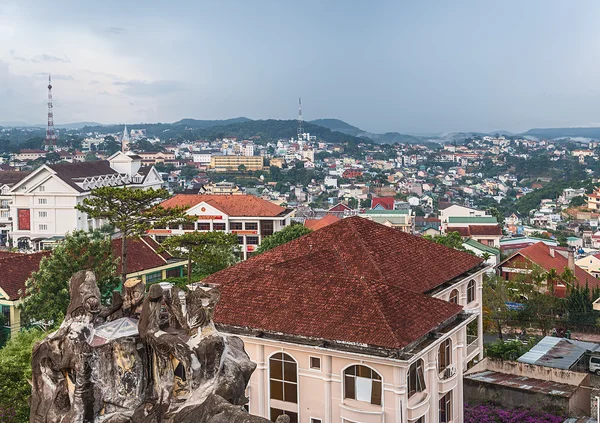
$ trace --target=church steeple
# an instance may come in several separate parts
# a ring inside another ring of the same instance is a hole
[[[125,125],[123,134],[122,139],[122,152],[126,153],[127,152],[130,150],[130,139],[129,134],[127,129],[127,125]]]

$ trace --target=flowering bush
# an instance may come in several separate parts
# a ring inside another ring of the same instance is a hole
[[[497,406],[489,405],[484,405],[470,406],[465,403],[464,410],[464,423],[562,423],[565,419],[556,415],[544,413],[522,408],[516,409],[504,409]]]

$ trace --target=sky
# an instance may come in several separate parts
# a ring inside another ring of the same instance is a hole
[[[89,121],[107,123],[174,122],[183,118],[222,119],[243,116],[253,119],[296,119],[298,96],[302,97],[304,119],[337,118],[371,132],[432,133],[462,131],[522,131],[536,127],[600,126],[600,1],[586,0],[421,1],[381,0],[369,2],[341,0],[163,1],[0,0],[0,122],[45,123],[46,117],[47,76],[52,73],[55,124]]]

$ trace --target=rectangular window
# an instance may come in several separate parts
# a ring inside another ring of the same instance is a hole
[[[152,273],[146,275],[146,284],[154,283],[161,280],[162,278],[162,272],[160,271]]]
[[[246,239],[248,245],[258,245],[259,242],[259,238],[256,236],[247,236]]]
[[[237,230],[243,230],[243,223],[241,222],[230,222],[230,228],[232,231]]]
[[[274,230],[274,225],[272,220],[262,220],[264,221],[260,221],[261,232],[261,236],[263,236],[263,237],[272,235]]]
[[[183,230],[195,230],[195,222],[187,222],[189,223],[184,223],[182,226]]]
[[[47,203],[47,199],[45,198],[38,198],[38,204],[42,205],[46,205]]]
[[[9,206],[9,200],[2,200],[1,203],[1,207],[4,208],[8,208]]]
[[[225,231],[226,227],[226,224],[224,223],[213,223],[213,230],[216,231]]]
[[[47,224],[40,224],[39,226],[39,230],[42,231],[44,231],[48,229]]]
[[[200,222],[196,225],[198,225],[198,230],[201,231],[210,231],[210,223],[206,222]]]
[[[246,222],[245,225],[245,230],[258,230],[258,223],[254,222]]]
[[[238,243],[238,244],[243,245],[244,243],[244,236],[239,236],[237,237]]]
[[[166,272],[166,277],[168,278],[181,277],[182,275],[181,269],[179,266],[178,268],[170,269],[169,268]]]
[[[5,210],[0,212],[0,216],[3,218],[7,218],[10,217],[10,212],[7,210]]]
[[[410,397],[417,392],[421,392],[425,390],[425,383],[423,367],[423,361],[419,359],[418,361],[414,363],[410,366],[409,371],[407,375],[408,397]]]
[[[439,403],[439,423],[450,423],[452,419],[452,409],[451,405],[452,395],[452,390],[440,398]]]
[[[321,368],[321,359],[318,357],[310,357],[310,368],[316,370],[320,370]]]
[[[39,217],[43,218],[47,217],[47,212],[45,211],[39,211],[38,214]]]
[[[45,186],[39,186],[39,191],[41,192],[45,192]]]
[[[322,423],[322,420],[321,419],[311,418],[310,423]]]

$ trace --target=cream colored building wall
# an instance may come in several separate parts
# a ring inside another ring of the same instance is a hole
[[[409,361],[365,355],[248,336],[242,336],[249,356],[258,366],[251,378],[248,391],[250,413],[270,418],[270,407],[298,411],[298,422],[311,423],[311,418],[318,419],[324,423],[341,422],[379,423],[388,422],[409,423],[423,416],[427,423],[438,422],[439,397],[452,390],[452,422],[462,422],[463,395],[462,390],[462,376],[466,366],[466,325],[477,316],[473,316],[419,352]],[[277,352],[284,352],[296,360],[298,371],[298,405],[270,400],[269,375],[269,358]],[[381,376],[383,384],[382,406],[344,398],[343,373],[346,368],[353,365],[362,365],[372,368]],[[426,390],[408,398],[406,379],[409,366],[418,359],[423,359]],[[440,379],[437,365],[439,345],[447,338],[452,339],[452,364],[456,369],[456,373],[445,381]],[[322,369],[316,370],[310,368],[310,357],[320,357]]]

